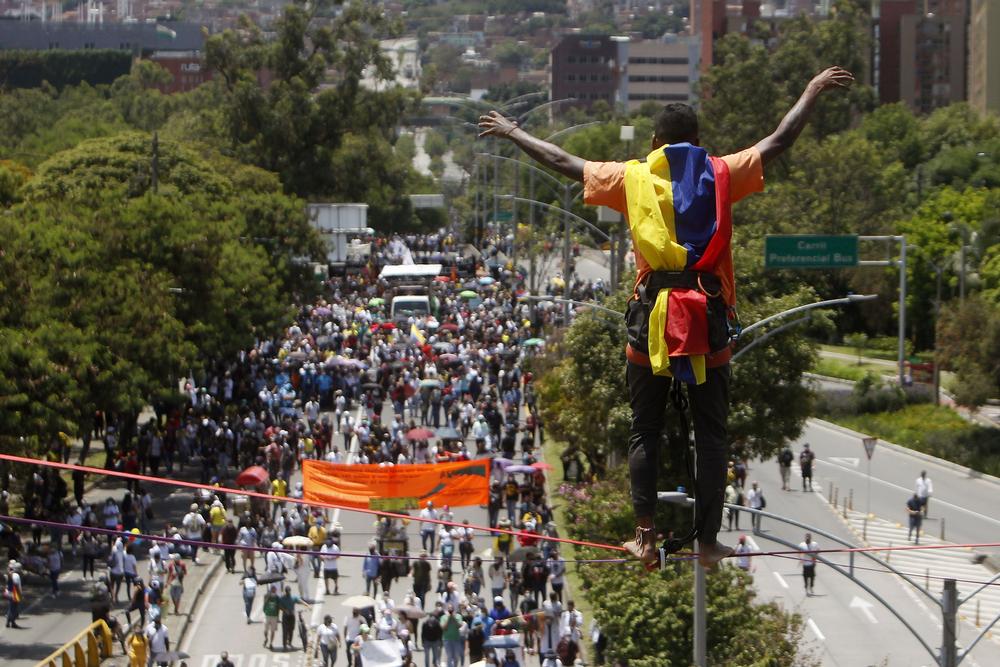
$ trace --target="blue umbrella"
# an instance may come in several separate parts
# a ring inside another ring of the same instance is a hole
[[[478,279],[479,285],[490,285],[494,283],[495,279],[489,276],[483,276]]]

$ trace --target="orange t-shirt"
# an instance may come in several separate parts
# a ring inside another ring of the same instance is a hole
[[[628,221],[628,212],[625,189],[626,164],[622,162],[598,162],[586,161],[584,167],[584,200],[586,204],[606,206],[620,212]],[[730,176],[730,200],[734,203],[752,193],[762,191],[764,187],[763,166],[759,152],[754,146],[741,151],[721,158],[729,166]],[[727,348],[715,354],[706,356],[706,367],[715,367],[728,363],[732,352]],[[635,251],[636,266],[640,277],[650,271],[649,264],[639,252]],[[644,361],[629,355],[630,360],[640,363]],[[643,365],[648,365],[647,359]]]

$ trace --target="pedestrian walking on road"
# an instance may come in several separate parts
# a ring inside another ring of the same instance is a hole
[[[251,565],[248,571],[241,577],[240,584],[242,590],[246,616],[248,625],[251,621],[252,610],[258,584],[257,583],[255,568]]]
[[[278,606],[281,612],[282,637],[283,647],[286,650],[293,648],[293,640],[296,623],[295,608],[296,604],[301,604],[306,607],[311,608],[309,604],[298,596],[292,594],[290,586],[285,586],[283,595],[278,598]]]
[[[419,517],[422,521],[420,526],[421,544],[422,548],[427,550],[432,553],[435,548],[435,537],[437,530],[437,524],[425,520],[437,520],[439,517],[438,512],[434,509],[434,505],[432,501],[428,501],[424,509],[420,510]]]
[[[4,591],[4,596],[8,602],[6,618],[6,628],[22,629],[17,625],[16,621],[19,616],[21,603],[23,599],[23,593],[20,572],[21,566],[17,561],[13,560],[8,562],[7,575],[7,579]]]
[[[273,648],[274,636],[276,632],[280,613],[278,589],[277,585],[270,585],[266,593],[263,602],[263,613],[265,618],[264,637],[264,648]]]
[[[803,576],[805,588],[807,596],[812,596],[814,593],[814,589],[816,566],[818,559],[819,546],[817,542],[813,541],[810,533],[806,533],[803,542],[799,544],[798,548],[804,555],[802,559]]]
[[[914,537],[915,544],[919,544],[919,540],[921,529],[923,516],[922,512],[923,504],[916,492],[906,503],[906,509],[909,519],[908,540]]]
[[[145,628],[145,635],[148,641],[148,655],[147,666],[150,667],[154,664],[155,657],[170,650],[170,642],[168,630],[163,624],[160,616],[156,616],[149,625]],[[169,663],[162,661],[155,663],[164,667]]]
[[[337,650],[341,643],[339,632],[330,615],[326,615],[321,625],[317,629],[317,643],[322,653],[323,667],[332,667],[336,663],[337,655]]]
[[[173,611],[175,615],[180,613],[181,598],[184,591],[183,582],[187,572],[186,566],[181,559],[179,554],[171,554],[171,559],[167,569],[167,586],[173,607]]]
[[[747,504],[751,510],[763,510],[766,506],[766,501],[762,489],[759,488],[758,484],[755,480],[751,485],[751,489],[747,492],[746,497]],[[753,531],[759,531],[761,518],[760,514],[755,513],[751,513],[752,527]]]
[[[147,667],[148,660],[149,644],[143,629],[145,627],[144,623],[137,623],[132,628],[131,633],[127,642],[127,649],[126,653],[129,658],[129,663],[130,667]]]
[[[412,567],[413,587],[413,591],[420,603],[421,609],[424,607],[426,596],[431,584],[431,565],[428,559],[428,551],[422,550],[419,555],[419,559],[413,563]]]
[[[364,557],[363,564],[363,574],[365,581],[365,587],[366,595],[373,597],[377,596],[378,590],[380,565],[381,559],[376,550],[376,544],[369,544],[369,553]]]
[[[812,491],[813,462],[815,458],[814,452],[810,448],[809,444],[805,443],[802,451],[799,456],[800,470],[801,472],[803,492]]]
[[[340,547],[336,543],[333,535],[327,535],[325,543],[320,549],[320,558],[322,562],[322,566],[325,594],[330,595],[330,582],[332,579],[334,588],[333,595],[339,595],[339,576],[338,563],[340,551]]]
[[[220,660],[216,663],[215,667],[235,667],[234,663],[229,659],[229,655],[227,651],[222,651],[220,655]]]
[[[744,500],[742,492],[734,483],[729,483],[726,488],[725,495],[725,502],[736,507],[727,507],[728,517],[728,530],[732,531],[735,523],[735,529],[740,531],[739,522],[739,510],[735,508],[743,505]]]
[[[752,551],[750,547],[747,543],[746,535],[741,535],[734,549],[734,553],[736,557],[737,566],[744,571],[749,573],[751,568],[750,557],[749,555]]]
[[[794,459],[794,455],[790,446],[786,445],[779,454],[778,458],[779,470],[782,482],[782,491],[790,491],[790,475],[791,469]]]
[[[59,586],[58,581],[63,565],[63,555],[61,549],[58,545],[52,544],[50,547],[47,559],[47,565],[49,572],[49,576],[51,584],[51,594],[56,597],[59,593]]]
[[[232,519],[227,518],[220,534],[220,542],[223,546],[223,556],[224,564],[228,573],[235,573],[236,550],[235,546],[238,536],[238,532]]]
[[[922,471],[916,480],[915,485],[915,495],[920,499],[924,518],[928,518],[928,506],[929,500],[933,492],[933,485],[931,480],[927,475],[926,471]]]

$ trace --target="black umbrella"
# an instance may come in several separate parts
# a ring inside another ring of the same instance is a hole
[[[262,574],[259,574],[254,577],[258,584],[264,584],[264,585],[281,582],[285,580],[285,575],[278,573],[267,572]]]
[[[443,427],[436,429],[437,438],[444,440],[461,440],[462,438],[461,433],[453,427]]]
[[[381,390],[381,385],[372,382],[368,382],[361,385],[361,388],[367,391],[372,391]]]

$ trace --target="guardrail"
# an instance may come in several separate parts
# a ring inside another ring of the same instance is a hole
[[[104,620],[97,620],[89,625],[75,637],[59,649],[38,663],[37,667],[99,667],[102,660],[112,655],[112,644],[113,638],[112,631]]]

